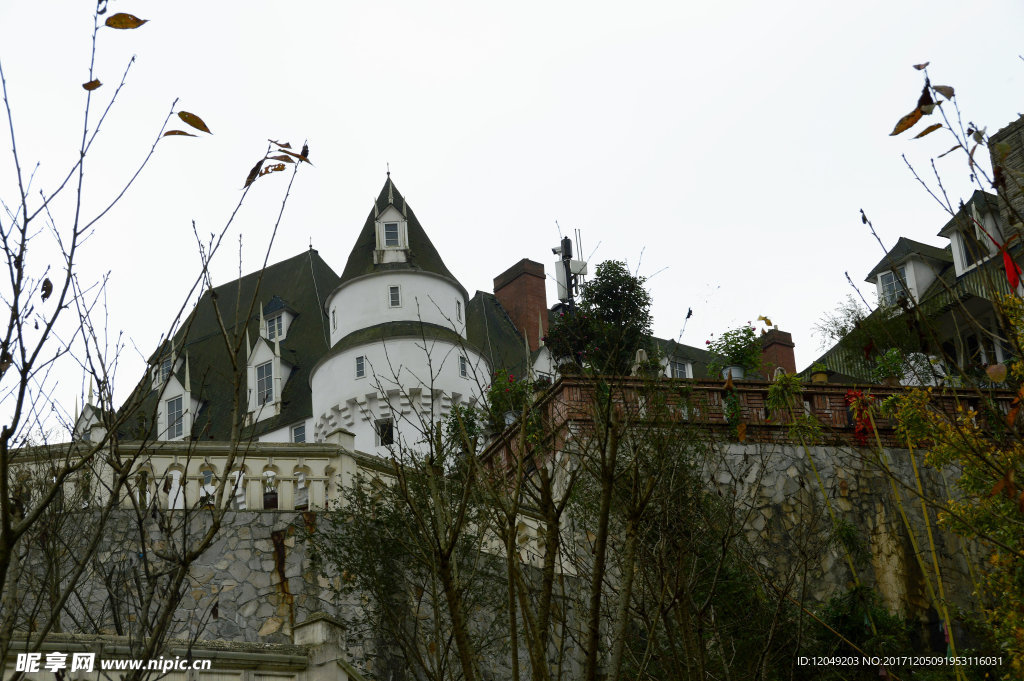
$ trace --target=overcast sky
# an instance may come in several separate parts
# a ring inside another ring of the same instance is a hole
[[[94,214],[133,173],[174,101],[207,121],[213,136],[166,138],[122,202],[104,218],[82,252],[82,279],[95,280],[110,272],[106,304],[111,332],[124,331],[128,343],[116,389],[125,397],[199,271],[191,221],[204,236],[222,227],[268,137],[308,145],[314,166],[300,172],[269,258],[273,263],[313,246],[339,274],[385,176],[386,164],[453,274],[470,290],[491,290],[493,277],[525,256],[551,266],[559,234],[581,230],[583,253],[592,263],[618,258],[650,279],[657,336],[678,338],[688,307],[694,309],[682,342],[702,346],[709,335],[763,315],[794,335],[799,369],[820,354],[813,325],[850,292],[844,270],[874,298],[862,280],[883,253],[860,222],[858,209],[865,208],[888,247],[901,235],[944,247],[937,234],[947,217],[914,181],[899,155],[923,165],[953,144],[941,131],[921,140],[887,136],[898,118],[914,108],[923,77],[910,66],[930,59],[932,81],[954,86],[964,116],[993,132],[1018,117],[1022,87],[1024,10],[1019,2],[838,3],[526,2],[167,2],[110,0],[108,12],[130,12],[150,21],[135,31],[100,30],[95,74],[103,83],[93,100],[105,107],[131,55],[137,60],[86,164],[85,212]],[[89,2],[4,0],[0,5],[0,50],[23,168],[39,165],[33,186],[51,190],[75,158],[88,73],[91,21]],[[281,174],[259,179],[215,264],[215,284],[238,275],[238,233],[243,235],[243,270],[258,269],[288,177]],[[964,159],[951,155],[938,162],[951,195],[970,195]],[[0,162],[0,198],[17,201],[5,123]],[[65,368],[57,396],[80,389],[80,379]],[[71,205],[55,205],[57,223],[66,225]]]

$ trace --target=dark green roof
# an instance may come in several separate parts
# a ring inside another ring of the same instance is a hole
[[[339,283],[342,284],[358,277],[378,272],[399,269],[415,270],[429,272],[442,276],[458,283],[446,266],[413,212],[391,179],[389,174],[380,194],[371,210],[350,254]],[[374,264],[374,254],[376,247],[376,232],[375,225],[378,214],[393,204],[406,218],[408,229],[408,262]]]
[[[505,310],[492,293],[477,291],[467,306],[467,336],[469,340],[488,361],[494,371],[503,368],[515,375],[522,376],[527,374],[528,349],[524,339]]]
[[[452,329],[426,322],[416,321],[391,321],[353,331],[341,339],[325,354],[316,361],[316,366],[329,358],[356,346],[402,338],[422,339],[428,342],[439,340],[447,341],[459,347],[465,347],[480,352],[475,346]]]
[[[666,359],[680,361],[688,361],[692,364],[693,372],[693,378],[703,378],[708,377],[707,367],[713,358],[712,354],[706,350],[692,346],[686,345],[673,340],[668,340],[651,337],[659,353],[663,355]]]
[[[235,380],[231,373],[231,359],[217,320],[215,305],[229,334],[239,334],[238,361],[243,370],[246,364],[246,328],[254,347],[260,337],[259,304],[278,298],[295,316],[280,344],[281,360],[293,368],[282,388],[280,414],[260,421],[244,431],[246,436],[255,436],[308,419],[312,412],[309,373],[315,363],[328,349],[327,321],[321,302],[338,284],[338,276],[314,249],[205,292],[173,340],[176,356],[189,359],[191,392],[202,404],[194,420],[193,436],[197,439],[230,439],[232,398]],[[154,437],[153,418],[157,411],[159,395],[147,374],[137,387],[134,397],[142,400],[146,424],[129,424],[124,435],[130,439],[139,436],[142,429]],[[178,380],[184,384],[184,361],[175,372]],[[165,342],[155,357],[165,354],[170,345]]]
[[[903,263],[910,257],[915,255],[935,261],[942,266],[953,263],[950,247],[942,248],[930,245],[903,237],[900,237],[895,245],[876,265],[867,276],[865,281],[874,283],[875,277],[881,272],[891,270]]]
[[[999,215],[999,200],[997,196],[980,190],[975,190],[970,199],[959,208],[954,216],[947,222],[939,232],[937,236],[949,237],[954,231],[965,229],[973,224],[971,207],[976,208],[980,216],[989,213]]]

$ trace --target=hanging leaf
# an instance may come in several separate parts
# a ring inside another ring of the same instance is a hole
[[[895,136],[905,131],[913,126],[923,115],[920,108],[915,108],[912,112],[902,117],[898,122],[889,136]]]
[[[276,145],[281,148],[286,149],[290,149],[291,147],[290,143],[282,143],[275,140],[268,139],[269,142]]]
[[[1003,383],[1007,374],[1007,369],[1006,365],[1002,363],[986,366],[986,374],[994,383]]]
[[[961,148],[960,145],[957,145],[942,154],[941,154],[936,158],[941,158],[958,149]]]
[[[258,174],[261,176],[274,172],[284,171],[285,167],[285,163],[279,163],[265,168]]]
[[[766,325],[767,326],[774,326],[769,318],[768,318],[764,316],[759,316],[757,321],[763,321]]]
[[[47,278],[45,278],[41,286],[41,297],[43,301],[47,300],[53,292],[53,285],[51,281]]]
[[[1008,413],[1006,418],[1007,420],[1007,427],[1011,428],[1013,427],[1020,409],[1021,408],[1015,405]]]
[[[308,162],[309,149],[308,144],[304,144],[302,148],[300,156],[304,161]]]
[[[925,62],[923,63],[914,65],[913,68],[917,70],[922,70],[926,68],[930,63],[931,62]]]
[[[85,83],[81,86],[87,91],[92,91],[100,87],[103,84],[97,78],[87,83]]]
[[[117,29],[134,29],[146,24],[148,20],[138,18],[133,15],[125,13],[116,13],[106,19],[105,24],[106,26]]]
[[[740,443],[744,443],[746,437],[747,423],[740,423],[737,427],[737,438]]]
[[[921,108],[934,105],[934,101],[931,96],[929,89],[929,85],[926,83],[919,98],[918,107]],[[930,113],[930,111],[926,111],[925,113]]]
[[[293,159],[286,155],[280,155],[268,157],[271,160],[276,160],[281,161],[287,163],[294,163]]]
[[[915,136],[914,139],[920,138],[925,136],[938,129],[942,128],[944,125],[937,123],[932,125],[931,125]]]
[[[255,180],[259,175],[261,169],[265,159],[260,159],[252,169],[249,174],[245,182],[244,187],[245,188],[249,187]]]
[[[941,85],[936,85],[931,88],[937,92],[948,100],[951,100],[954,96],[954,88],[949,86]]]
[[[169,130],[164,133],[163,136],[169,136],[176,135],[197,137],[193,134],[182,130],[172,129],[174,130]]]
[[[187,111],[182,111],[178,113],[178,117],[188,125],[194,128],[207,133],[212,134],[210,130],[201,118]]]

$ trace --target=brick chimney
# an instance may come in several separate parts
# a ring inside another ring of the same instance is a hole
[[[546,335],[548,327],[544,266],[540,263],[524,258],[494,279],[494,295],[505,310],[518,330],[527,340],[531,351],[537,350],[540,345],[540,338]]]
[[[796,373],[794,350],[794,344],[790,333],[773,328],[762,335],[762,359],[763,371],[766,377],[771,380],[777,368],[781,368],[787,373]]]

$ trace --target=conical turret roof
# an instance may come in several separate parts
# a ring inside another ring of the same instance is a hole
[[[429,272],[449,279],[458,284],[458,282],[445,265],[441,257],[389,175],[370,212],[351,252],[341,277],[340,285],[358,277],[378,272],[398,270],[409,270]],[[406,218],[408,230],[408,257],[406,262],[375,263],[376,235],[375,224],[378,217],[389,206],[394,206]]]

